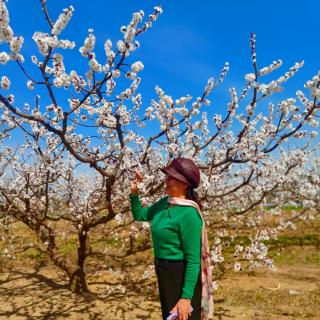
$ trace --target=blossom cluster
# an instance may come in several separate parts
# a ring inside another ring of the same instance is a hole
[[[312,78],[312,80],[307,81],[305,85],[305,87],[309,89],[310,91],[311,96],[317,99],[320,99],[320,73],[317,74],[317,75]]]
[[[9,58],[13,60],[18,60],[22,62],[24,61],[24,59],[20,52],[24,39],[22,36],[14,36],[14,33],[9,23],[10,19],[9,14],[5,1],[1,1],[0,4],[0,44],[6,42],[9,46],[11,51],[9,56],[6,52],[1,52],[0,55],[1,64],[4,64],[8,62]]]
[[[259,73],[263,76],[268,74],[272,72],[276,69],[280,67],[281,67],[282,63],[283,64],[282,60],[278,59],[280,60],[272,61],[274,62],[267,67],[262,68]]]
[[[301,61],[296,63],[295,64],[294,66],[289,69],[291,70],[287,72],[276,80],[271,81],[269,84],[262,84],[258,85],[259,90],[265,95],[267,95],[273,92],[280,92],[284,90],[282,89],[281,84],[287,81],[294,76],[295,73],[303,66],[304,62],[305,61]]]
[[[72,15],[73,15],[74,9],[71,5],[70,7],[63,10],[63,13],[60,14],[58,19],[54,24],[52,30],[52,35],[57,36],[61,33],[63,29],[65,29],[67,25],[71,19]]]
[[[40,53],[44,56],[46,56],[51,48],[72,49],[75,47],[75,41],[57,39],[59,38],[55,35],[49,35],[48,33],[40,32],[36,31],[33,35],[33,39],[37,45]]]

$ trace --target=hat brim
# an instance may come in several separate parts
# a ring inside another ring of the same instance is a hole
[[[177,171],[171,166],[168,166],[163,168],[162,167],[161,171],[166,174],[171,176],[176,179],[183,182],[189,186],[191,186],[190,182],[181,174]]]

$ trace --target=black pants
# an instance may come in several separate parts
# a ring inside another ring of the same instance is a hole
[[[185,270],[186,264],[184,260],[175,260],[159,259],[155,259],[155,270],[157,275],[161,306],[162,314],[162,319],[165,320],[170,315],[170,311],[176,304],[181,297],[184,280]],[[201,320],[201,273],[199,273],[198,279],[194,291],[193,297],[191,301],[191,305],[193,308],[191,315],[188,320]]]

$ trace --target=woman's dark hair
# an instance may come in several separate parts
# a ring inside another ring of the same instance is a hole
[[[187,199],[192,200],[196,202],[200,208],[201,211],[202,209],[202,205],[200,200],[196,192],[192,186],[189,186],[187,190]]]

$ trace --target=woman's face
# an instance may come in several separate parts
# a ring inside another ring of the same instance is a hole
[[[187,184],[169,175],[166,175],[165,183],[166,185],[165,190],[166,194],[167,194],[173,197],[181,197],[185,198],[188,186]]]

